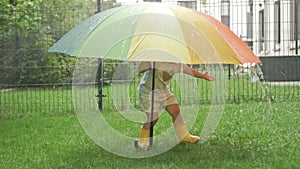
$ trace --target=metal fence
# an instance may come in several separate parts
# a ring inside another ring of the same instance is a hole
[[[72,75],[77,59],[58,54],[48,54],[47,50],[54,42],[50,40],[55,36],[61,36],[83,20],[92,15],[98,10],[96,5],[87,7],[77,6],[65,7],[61,9],[50,9],[42,7],[38,9],[42,20],[39,24],[33,25],[36,29],[31,28],[22,32],[24,35],[17,31],[17,24],[8,25],[4,26],[1,22],[1,27],[0,37],[3,39],[10,39],[9,44],[1,40],[0,49],[0,69],[1,75],[0,80],[0,118],[9,118],[11,114],[17,114],[20,118],[29,113],[44,112],[63,113],[74,112],[72,96]],[[297,53],[298,49],[295,30],[293,26],[296,22],[293,11],[289,9],[296,9],[294,1],[258,1],[230,1],[230,11],[228,17],[224,16],[221,10],[222,4],[211,1],[207,1],[205,4],[200,1],[195,1],[196,5],[190,5],[185,1],[181,1],[177,3],[169,0],[168,3],[194,7],[196,10],[200,10],[212,15],[220,20],[227,21],[228,26],[249,45],[259,57],[279,56],[283,57],[287,55],[289,56],[298,57]],[[226,92],[225,99],[227,103],[251,101],[260,101],[300,99],[300,87],[299,80],[295,79],[292,81],[264,81],[260,69],[259,65],[244,67],[241,65],[222,65],[224,70],[224,77],[222,77],[222,82]],[[102,91],[104,96],[102,99],[103,110],[108,110],[113,109],[115,105],[112,96],[112,75],[118,66],[118,62],[114,61],[104,60],[102,64],[104,74],[102,79],[103,87]],[[210,102],[212,96],[211,85],[202,80],[196,81],[200,94],[200,102],[204,104]],[[129,103],[138,107],[137,88],[140,76],[139,74],[129,81],[129,89],[123,90],[130,90],[130,99]],[[63,15],[67,13],[76,13],[76,15],[69,15],[70,21],[67,25],[62,23],[56,22],[44,16],[49,15]],[[284,62],[286,67],[296,67],[286,72],[278,72],[284,74],[288,74],[294,77],[298,77],[299,73],[299,68],[292,60]],[[95,97],[90,99],[92,103],[97,103],[98,87],[98,77],[92,83],[95,87]],[[274,17],[266,13],[271,9],[280,9],[280,15],[275,14]],[[28,44],[33,38],[38,38],[40,45]],[[46,60],[50,57],[56,57],[55,63],[46,64]],[[177,91],[179,87],[175,81],[170,85],[173,90]],[[39,62],[25,63],[26,58],[39,60]],[[197,69],[203,72],[206,67],[198,66]],[[0,13],[5,15],[7,11],[1,9]],[[14,56],[15,60],[8,60],[9,56]],[[277,32],[276,39],[270,35]],[[266,71],[264,65],[261,65],[264,73]],[[18,14],[22,15],[24,11],[19,11]],[[97,64],[96,60],[89,64]],[[50,30],[46,25],[52,25]],[[273,72],[268,66],[268,72]],[[126,2],[121,2],[120,4],[126,5]],[[177,98],[181,101],[184,98]],[[279,20],[277,16],[282,16]],[[119,93],[121,98],[123,93]],[[38,75],[37,72],[43,72]],[[197,95],[190,97],[199,97]],[[37,36],[29,36],[33,34]],[[277,2],[279,2],[279,8]]]

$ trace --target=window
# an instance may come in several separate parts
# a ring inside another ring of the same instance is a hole
[[[230,27],[230,1],[228,0],[222,0],[221,3],[221,19],[222,23],[223,23],[228,27]]]
[[[253,39],[253,25],[254,27],[253,22],[253,2],[251,1],[249,1],[249,5],[247,13],[247,39]]]
[[[263,46],[264,40],[264,10],[260,10],[262,11],[259,11],[259,41],[260,45],[259,46],[259,51],[263,51],[264,49],[264,44]]]
[[[300,0],[297,0],[296,4],[298,5],[293,9],[296,9],[296,11],[295,13],[294,11],[295,19],[293,24],[298,23],[296,24],[297,26],[295,31],[298,31],[294,33],[295,36],[296,34],[298,38],[297,40],[299,39],[300,35],[300,24],[299,26],[300,22],[300,10],[299,12],[300,8]]]
[[[290,40],[295,40],[294,35],[295,37],[295,24],[294,26],[295,22],[295,13],[296,15],[295,10],[295,6],[294,2],[291,2],[290,5],[290,20],[289,24],[290,30]]]
[[[291,2],[290,7],[290,31],[291,29],[290,38],[291,40],[295,40],[296,39],[296,35],[297,35],[299,40],[300,35],[300,24],[299,26],[300,22],[300,0],[293,0],[293,2]],[[297,27],[296,25],[297,22]],[[295,32],[296,31],[298,32]]]
[[[177,5],[180,6],[190,8],[196,10],[196,1],[177,1]]]
[[[281,8],[280,2],[279,0],[275,2],[274,7],[274,29],[275,33],[274,31],[275,35],[274,33],[275,38],[274,36],[275,42],[276,44],[280,44],[280,40],[281,40],[280,36],[281,26],[281,19],[280,14],[281,16],[281,12],[280,8]]]

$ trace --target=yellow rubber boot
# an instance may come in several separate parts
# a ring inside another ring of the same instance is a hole
[[[146,129],[144,129],[141,125],[139,138],[138,140],[138,144],[139,148],[147,149],[149,146],[149,140],[150,130]]]
[[[190,134],[186,125],[184,124],[185,125],[176,126],[174,127],[179,140],[181,141],[179,142],[186,143],[197,143],[200,139],[200,137],[199,136],[195,136]]]

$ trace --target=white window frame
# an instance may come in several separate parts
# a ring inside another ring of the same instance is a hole
[[[195,0],[189,0],[191,1],[187,0],[180,0],[182,1],[177,1],[177,5],[180,6],[190,8],[196,10],[197,10],[197,1]]]

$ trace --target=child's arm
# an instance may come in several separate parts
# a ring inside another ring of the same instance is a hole
[[[209,81],[213,81],[214,79],[214,77],[208,75],[208,72],[204,73],[203,74],[192,68],[184,64],[182,65],[183,67],[183,73],[194,76],[195,77],[204,79]]]

